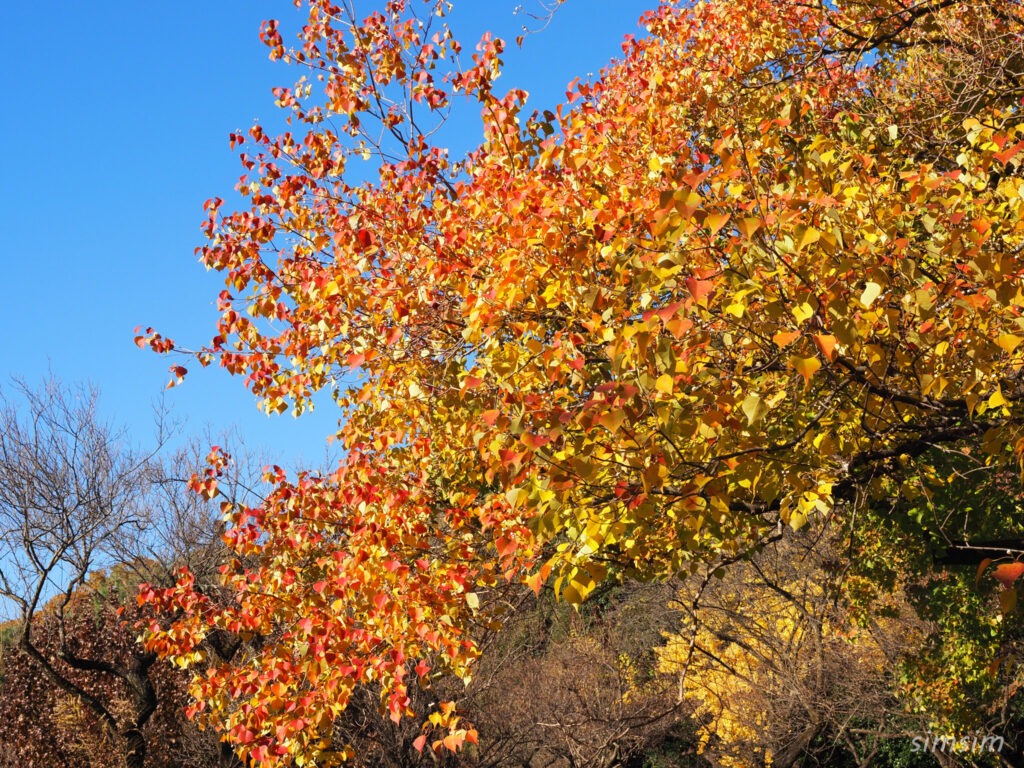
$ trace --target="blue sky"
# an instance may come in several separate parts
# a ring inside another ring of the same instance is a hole
[[[132,340],[135,325],[151,326],[185,346],[198,346],[212,337],[219,278],[198,265],[192,251],[201,241],[202,202],[213,195],[234,201],[233,186],[242,171],[226,140],[229,132],[247,129],[256,117],[271,125],[276,115],[270,88],[294,83],[300,71],[268,60],[257,35],[262,19],[277,18],[288,31],[302,20],[289,0],[180,0],[176,4],[102,0],[92,3],[69,1],[55,3],[10,3],[0,33],[0,69],[4,74],[4,119],[0,123],[6,173],[0,192],[0,223],[5,233],[0,256],[5,291],[0,307],[0,382],[17,373],[37,381],[49,371],[68,381],[89,379],[100,387],[106,412],[144,438],[150,429],[152,403],[162,395],[170,359],[137,349]],[[527,38],[521,51],[510,43],[500,89],[520,87],[530,92],[532,106],[545,109],[559,103],[569,80],[598,70],[619,52],[622,35],[639,32],[635,21],[655,0],[567,0],[545,31]],[[252,443],[288,465],[322,459],[324,439],[338,417],[328,402],[310,417],[264,417],[242,384],[218,368],[199,370],[193,364],[186,384],[166,392],[167,402],[192,430],[236,424]],[[512,42],[526,18],[512,14],[520,2],[536,10],[538,0],[456,0],[451,25],[467,46],[488,29]],[[477,144],[479,123],[468,119],[450,133],[454,155]],[[358,0],[358,10],[372,10],[379,2]]]

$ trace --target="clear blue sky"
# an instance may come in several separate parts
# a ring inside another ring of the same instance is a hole
[[[176,3],[66,1],[57,3],[9,3],[0,30],[0,63],[5,89],[0,135],[6,171],[0,190],[0,223],[5,234],[0,251],[5,296],[0,304],[0,381],[16,373],[38,381],[49,369],[65,380],[92,379],[102,390],[105,410],[143,437],[149,431],[151,406],[167,384],[170,359],[137,349],[132,340],[134,326],[150,325],[184,345],[196,347],[212,337],[220,280],[197,264],[192,251],[201,241],[202,202],[213,195],[234,201],[232,187],[242,171],[227,142],[228,132],[247,129],[257,117],[271,125],[276,113],[269,89],[293,84],[298,69],[269,62],[257,35],[262,20],[277,17],[288,30],[302,19],[289,0],[180,0]],[[466,47],[488,29],[510,42],[500,88],[523,87],[537,108],[558,104],[569,80],[596,71],[618,54],[623,34],[638,33],[636,21],[656,0],[567,0],[544,32],[527,38],[521,51],[512,43],[525,19],[512,13],[520,2],[529,7],[538,0],[457,0],[451,25]],[[201,371],[193,364],[187,383],[166,393],[168,402],[193,430],[237,424],[255,445],[263,446],[284,463],[319,459],[338,413],[327,403],[312,417],[264,417],[240,380],[215,367]],[[478,123],[467,120],[451,150],[459,155],[478,143]],[[358,0],[357,8],[369,11],[380,3]]]

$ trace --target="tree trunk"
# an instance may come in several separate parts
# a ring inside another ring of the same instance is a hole
[[[147,744],[145,738],[140,730],[134,728],[122,734],[125,746],[125,762],[126,768],[144,768],[144,764],[147,750]]]
[[[155,711],[158,703],[155,689],[149,675],[149,671],[157,659],[156,653],[135,653],[131,657],[126,669],[119,670],[121,676],[128,684],[132,692],[135,715],[131,727],[125,730],[122,735],[125,742],[126,754],[126,768],[143,768],[147,749],[147,743],[142,729]]]
[[[803,755],[807,747],[821,729],[822,725],[812,723],[799,734],[781,751],[773,757],[772,764],[774,768],[791,768]]]

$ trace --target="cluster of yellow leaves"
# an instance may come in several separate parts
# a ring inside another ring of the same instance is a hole
[[[828,724],[839,731],[857,716],[877,717],[884,714],[871,709],[870,695],[887,696],[893,666],[876,634],[901,633],[905,648],[910,649],[918,639],[906,635],[912,624],[895,625],[883,618],[872,632],[846,621],[835,599],[835,581],[805,559],[807,552],[788,553],[798,562],[786,564],[790,575],[760,568],[746,571],[747,578],[729,580],[714,587],[714,595],[697,602],[681,633],[667,635],[665,644],[656,650],[660,673],[678,678],[679,698],[691,702],[698,727],[698,750],[726,768],[749,768],[773,764],[773,749],[799,743],[801,736],[824,730],[827,711],[839,709],[838,722]],[[857,702],[858,695],[864,696],[863,711],[856,712]]]
[[[758,685],[766,682],[762,679],[767,672],[757,656],[762,648],[750,653],[739,645],[717,640],[704,629],[697,641],[710,657],[720,660],[719,664],[708,663],[686,664],[690,651],[688,639],[678,635],[671,636],[664,647],[658,649],[660,672],[683,676],[684,697],[695,703],[694,717],[700,724],[698,754],[704,754],[713,737],[721,744],[719,762],[726,768],[750,768],[747,758],[729,754],[738,745],[758,744],[766,728],[768,714],[759,703]],[[761,764],[771,765],[771,751],[763,750]],[[796,629],[788,624],[784,629],[790,634]]]

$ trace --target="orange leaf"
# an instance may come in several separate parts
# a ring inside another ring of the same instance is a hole
[[[464,740],[464,735],[460,733],[451,733],[444,738],[443,743],[444,747],[453,752],[456,752],[462,744]]]
[[[680,339],[693,327],[693,322],[687,318],[676,316],[666,323],[666,328],[675,338]]]
[[[773,342],[780,347],[785,347],[792,343],[797,338],[801,335],[801,331],[778,331],[773,337]]]
[[[1012,563],[1005,563],[998,565],[993,575],[1002,585],[1006,589],[1010,588],[1016,580],[1024,571],[1024,562],[1016,562]]]
[[[989,565],[993,562],[992,558],[984,558],[979,565],[976,575],[975,584],[976,589],[979,584],[982,575]]]
[[[816,346],[829,361],[834,360],[835,356],[834,348],[835,348],[837,341],[835,337],[831,335],[820,335],[816,334],[812,336]]]
[[[698,304],[705,305],[708,295],[714,290],[715,286],[714,281],[704,280],[696,280],[693,278],[687,278],[686,285],[688,289]]]
[[[737,229],[748,239],[752,238],[761,227],[763,222],[760,219],[752,217],[748,217],[740,220],[737,223]]]

